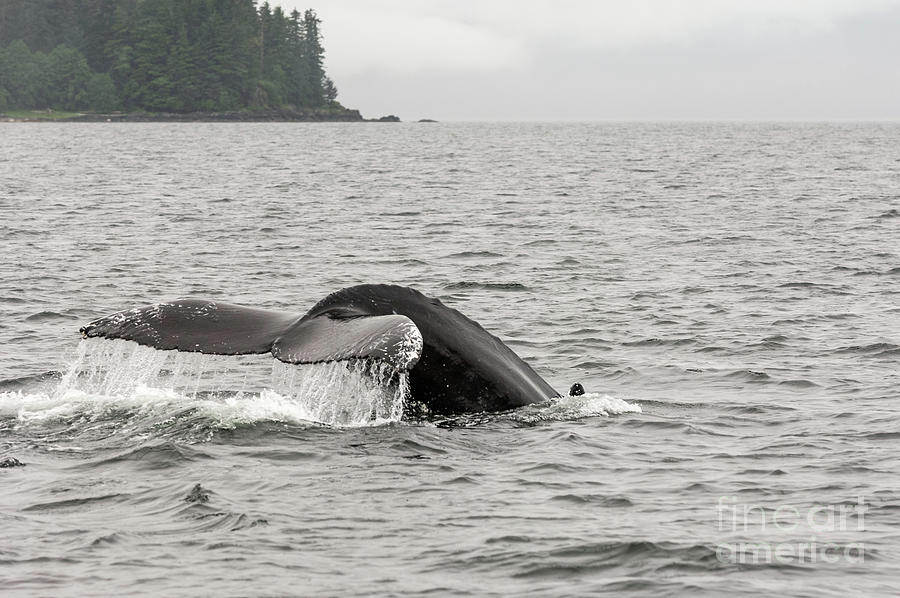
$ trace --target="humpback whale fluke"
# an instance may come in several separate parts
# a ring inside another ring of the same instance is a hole
[[[271,353],[277,360],[298,364],[359,359],[386,363],[399,372],[409,372],[410,397],[436,415],[484,411],[502,411],[560,396],[557,392],[503,342],[458,311],[411,288],[389,285],[356,285],[330,294],[302,316],[211,301],[186,299],[123,311],[98,319],[81,328],[82,336],[128,340],[159,349],[230,355]]]

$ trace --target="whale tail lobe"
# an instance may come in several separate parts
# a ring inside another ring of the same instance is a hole
[[[408,371],[417,363],[422,353],[422,334],[410,318],[396,314],[375,316],[328,312],[309,317],[204,300],[183,299],[119,312],[93,321],[80,330],[84,338],[124,339],[162,350],[173,350],[223,355],[270,354],[282,362],[300,364],[358,359],[384,362],[399,371]]]

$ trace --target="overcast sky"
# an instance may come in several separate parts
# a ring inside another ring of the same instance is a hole
[[[653,120],[714,119],[745,120],[900,119],[900,0],[287,0],[274,2],[287,10],[314,7],[322,21],[327,70],[339,89],[339,101],[371,118],[392,113],[407,121],[430,117],[440,120]]]

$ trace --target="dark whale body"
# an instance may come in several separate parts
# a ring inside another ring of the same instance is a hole
[[[556,391],[504,343],[458,311],[411,288],[389,285],[358,285],[330,294],[302,316],[208,301],[187,299],[116,313],[94,321],[81,329],[82,336],[129,340],[160,349],[228,355],[268,353],[287,363],[311,363],[362,359],[384,363],[401,372],[408,372],[411,400],[435,415],[508,410],[560,396]]]

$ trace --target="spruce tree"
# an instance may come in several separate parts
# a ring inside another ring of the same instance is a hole
[[[321,43],[319,28],[320,21],[313,10],[309,9],[304,12],[303,25],[303,47],[302,58],[305,64],[306,78],[305,93],[302,99],[304,105],[317,107],[323,104],[324,71],[323,67],[324,59],[324,49]]]
[[[247,107],[290,107],[305,108],[336,105],[337,89],[325,73],[320,21],[313,10],[285,12],[279,7],[254,0],[0,0],[0,102],[5,107],[111,109],[162,111],[231,110]]]

